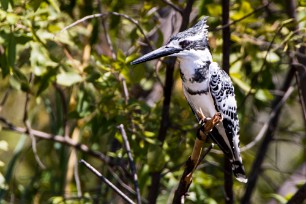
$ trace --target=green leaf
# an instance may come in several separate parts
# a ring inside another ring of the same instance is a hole
[[[50,3],[57,12],[58,13],[60,13],[60,9],[58,5],[57,6],[57,1],[53,0],[49,0]]]
[[[63,72],[65,73],[58,74],[56,77],[57,83],[64,86],[70,86],[76,83],[83,81],[83,79],[78,73],[72,72]]]
[[[267,52],[265,51],[263,52],[258,53],[258,57],[263,59],[267,59],[265,60],[270,63],[275,63],[279,61],[280,61],[280,57],[274,52],[270,51],[267,55]]]
[[[13,13],[7,13],[6,19],[9,24],[12,25],[16,25],[16,22],[17,24],[20,18],[19,16]]]
[[[1,8],[6,11],[8,9],[9,1],[10,0],[1,0]]]
[[[144,131],[144,135],[147,137],[154,137],[155,135],[155,133],[153,132],[148,131]]]
[[[235,83],[243,90],[246,92],[247,92],[251,91],[252,93],[256,90],[252,89],[251,88],[246,82],[241,79],[243,77],[238,73],[232,73],[230,74],[233,81]]]
[[[271,101],[273,99],[273,95],[266,89],[260,89],[256,91],[255,97],[259,100],[260,100],[264,102]]]

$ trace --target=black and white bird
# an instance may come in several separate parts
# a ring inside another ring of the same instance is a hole
[[[192,27],[171,37],[167,44],[131,62],[132,65],[137,64],[162,57],[167,56],[176,56],[180,63],[180,70],[184,94],[191,108],[200,122],[201,118],[200,115],[203,114],[207,117],[213,117],[217,112],[221,113],[223,118],[222,122],[215,126],[210,134],[210,138],[215,142],[229,159],[231,163],[234,176],[241,182],[247,182],[247,179],[240,154],[239,143],[239,122],[237,114],[237,106],[235,98],[234,89],[230,77],[220,68],[216,62],[213,62],[208,40],[207,17],[205,17]]]

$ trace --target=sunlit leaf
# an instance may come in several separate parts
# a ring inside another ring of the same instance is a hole
[[[281,195],[272,193],[273,194],[268,194],[267,197],[272,198],[274,198],[278,203],[283,204],[287,203],[287,200],[283,197]]]
[[[9,150],[8,149],[8,145],[7,141],[3,140],[0,140],[0,150],[5,151]]]
[[[63,72],[65,73],[61,73],[56,76],[56,80],[58,84],[65,86],[70,86],[74,84],[82,81],[83,79],[80,75],[74,72]]]
[[[273,99],[273,95],[266,89],[259,89],[258,91],[257,89],[255,96],[257,99],[265,102],[270,101]]]

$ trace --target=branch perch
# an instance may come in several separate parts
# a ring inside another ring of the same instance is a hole
[[[188,190],[192,182],[192,175],[193,173],[196,169],[199,164],[204,158],[211,149],[213,146],[212,144],[206,151],[202,157],[201,156],[203,145],[206,140],[208,135],[211,131],[218,123],[222,121],[222,116],[220,113],[216,113],[210,120],[210,118],[206,118],[203,113],[199,112],[198,113],[198,114],[203,122],[204,123],[197,133],[197,137],[195,141],[194,147],[191,155],[186,162],[186,165],[178,187],[175,193],[173,201],[173,204],[179,204],[184,203],[184,199],[187,195]]]

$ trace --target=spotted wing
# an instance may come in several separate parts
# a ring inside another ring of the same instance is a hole
[[[210,68],[210,91],[213,99],[215,103],[216,110],[220,112],[223,116],[223,120],[222,124],[224,129],[225,135],[221,130],[219,126],[218,130],[219,134],[218,135],[215,128],[212,132],[212,138],[219,146],[229,158],[232,164],[233,171],[238,180],[240,179],[241,181],[246,182],[246,178],[242,161],[240,154],[239,143],[239,122],[237,114],[237,108],[233,85],[230,78],[223,70],[218,67],[217,63],[211,63]]]

